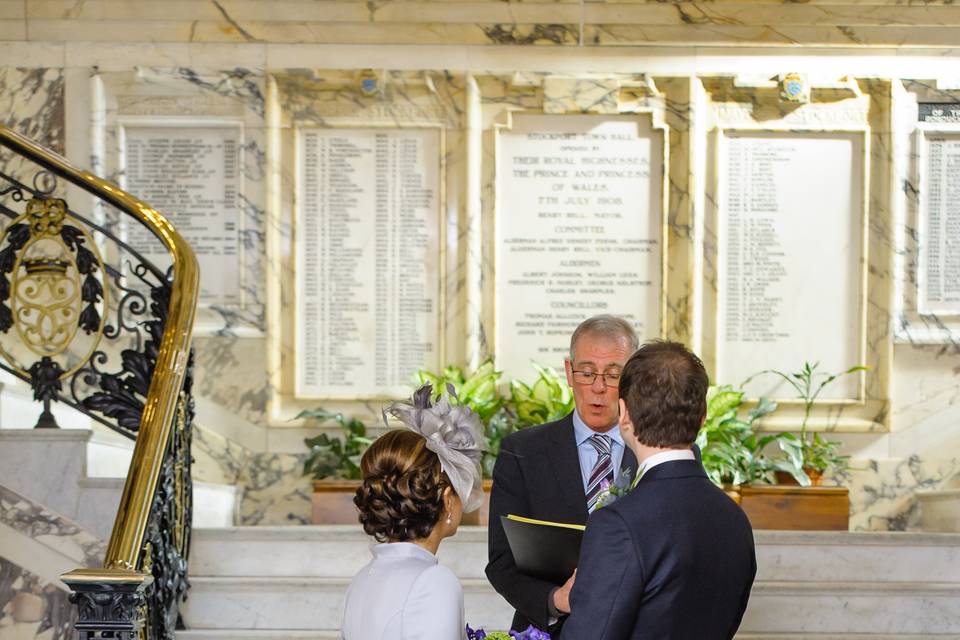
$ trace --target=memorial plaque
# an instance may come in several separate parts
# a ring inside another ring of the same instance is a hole
[[[242,142],[242,130],[236,126],[182,127],[168,126],[124,126],[123,172],[125,189],[145,201],[166,216],[195,252],[200,266],[200,303],[208,305],[241,305],[241,248],[240,237],[241,215],[238,199],[242,191],[242,181],[238,166],[238,156]],[[141,224],[125,224],[126,240],[150,261],[164,269],[170,264],[169,255],[156,238]]]
[[[603,312],[628,318],[643,340],[661,335],[661,301],[663,141],[661,132],[651,129],[647,116],[531,115],[515,114],[512,129],[500,131],[497,165],[496,351],[497,365],[509,376],[531,378],[531,361],[562,368],[573,330],[584,319]]]
[[[818,372],[834,373],[862,363],[862,333],[863,135],[848,133],[739,133],[727,134],[722,161],[720,213],[718,359],[717,382],[738,385],[748,377],[766,369],[797,371],[805,361],[819,363]],[[745,388],[750,396],[786,398],[796,396],[792,389],[772,375],[760,376]],[[857,376],[847,376],[830,385],[821,396],[825,399],[858,398]]]
[[[960,131],[926,131],[924,135],[924,153],[921,186],[920,255],[918,311],[923,314],[960,315]],[[921,122],[931,125],[944,124],[955,126],[960,123],[960,105],[921,103],[919,113]]]
[[[298,196],[296,226],[297,319],[296,346],[296,394],[301,397],[372,397],[408,395],[413,372],[422,367],[435,369],[439,366],[440,134],[438,129],[302,129],[298,136]]]

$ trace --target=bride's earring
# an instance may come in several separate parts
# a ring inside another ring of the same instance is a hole
[[[448,513],[446,519],[446,524],[451,524],[451,516],[448,511]]]

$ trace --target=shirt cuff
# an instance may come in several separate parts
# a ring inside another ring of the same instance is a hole
[[[554,603],[554,593],[561,587],[555,587],[548,593],[548,621],[547,619],[548,626],[552,626],[556,624],[563,615],[556,607]]]

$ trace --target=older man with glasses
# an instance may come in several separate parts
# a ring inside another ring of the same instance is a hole
[[[500,521],[500,516],[510,514],[565,523],[585,524],[604,486],[612,482],[625,468],[636,474],[637,464],[634,454],[626,448],[618,426],[619,414],[618,383],[623,366],[638,346],[638,339],[631,325],[624,319],[608,315],[591,317],[579,325],[571,337],[570,353],[565,363],[567,380],[574,392],[575,411],[558,421],[518,431],[503,440],[494,471],[489,530],[489,559],[485,573],[494,587],[516,610],[511,629],[522,631],[532,624],[558,638],[565,616],[570,613],[569,596],[575,577],[560,585],[521,573],[516,566]]]

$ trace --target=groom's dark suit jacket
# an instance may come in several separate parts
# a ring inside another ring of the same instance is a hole
[[[516,567],[500,521],[500,516],[510,514],[565,523],[586,524],[588,513],[571,414],[557,421],[520,430],[504,439],[494,468],[490,507],[489,538],[489,562],[486,568],[486,575],[493,586],[516,610],[511,629],[523,631],[531,624],[542,630],[548,630],[548,595],[558,585],[520,573]],[[632,451],[625,449],[621,466],[636,472],[637,463]],[[556,637],[558,625],[549,630]]]
[[[745,610],[756,571],[753,531],[743,511],[707,478],[701,465],[695,461],[672,461],[650,468],[631,493],[593,513],[588,522],[571,599],[572,612],[563,629],[563,640],[726,640],[734,637]]]

